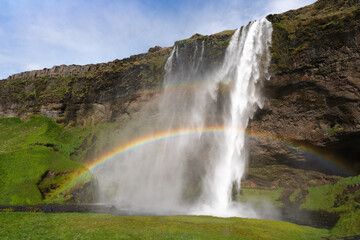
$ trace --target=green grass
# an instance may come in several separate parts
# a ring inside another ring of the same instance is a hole
[[[81,169],[82,166],[78,163],[68,160],[64,156],[57,152],[52,152],[44,147],[34,146],[35,147],[30,147],[24,150],[15,151],[8,153],[4,153],[0,154],[0,167],[2,170],[1,174],[0,199],[0,203],[5,204],[35,204],[42,203],[42,197],[38,188],[37,189],[37,184],[41,179],[41,177],[48,169],[56,172],[71,171],[75,171]]]
[[[302,189],[299,188],[295,189],[295,190],[289,197],[290,202],[295,202],[296,201],[296,197],[298,196],[301,191],[301,190]]]
[[[310,188],[307,189],[308,193],[306,197],[306,201],[301,205],[302,208],[310,210],[317,210],[340,211],[349,210],[352,208],[360,208],[360,204],[355,199],[360,198],[360,191],[355,189],[360,183],[360,174],[359,176],[344,178],[340,180],[334,184],[328,184]],[[355,190],[351,190],[352,187]]]
[[[81,128],[74,128],[70,130],[65,129],[57,124],[52,119],[42,116],[33,115],[31,121],[23,122],[18,118],[8,118],[0,119],[0,152],[7,152],[15,150],[24,149],[28,148],[29,146],[45,144],[53,144],[56,151],[57,150],[61,153],[67,156],[83,143],[82,142],[87,133],[87,131]]]
[[[301,208],[309,210],[321,210],[340,214],[340,219],[332,231],[333,233],[343,235],[351,235],[360,234],[360,175],[358,176],[345,178],[340,180],[334,184],[328,184],[307,189],[308,193],[305,198],[305,202],[301,204]]]
[[[68,180],[73,179],[78,172],[86,170],[83,165],[70,159],[70,154],[76,150],[81,144],[88,131],[80,128],[74,128],[70,130],[64,128],[55,123],[52,119],[40,116],[33,116],[31,120],[24,122],[17,118],[10,118],[0,119],[0,204],[37,204],[46,202],[38,188],[38,183],[42,180],[42,176],[49,170],[58,173],[63,173],[52,182],[48,184],[57,188]],[[87,177],[86,181],[90,180]]]
[[[215,34],[213,34],[217,36],[226,35],[233,35],[234,34],[236,30],[225,30],[223,31]]]
[[[327,236],[329,232],[325,230],[302,226],[280,221],[252,219],[230,218],[219,218],[203,216],[179,216],[157,217],[123,217],[100,214],[89,214],[67,213],[52,214],[36,213],[0,213],[0,238],[3,239],[244,239],[302,239],[306,240],[315,239],[319,239],[323,236]]]
[[[360,174],[359,176],[342,178],[333,184],[325,184],[317,186],[305,188],[306,189],[297,188],[293,190],[288,199],[294,206],[292,207],[299,206],[302,210],[319,211],[323,211],[335,214],[339,216],[339,220],[330,232],[332,234],[339,236],[343,236],[360,235]],[[265,200],[271,202],[274,206],[283,207],[289,203],[281,196],[284,189],[280,188],[276,190],[266,189],[249,189],[242,187],[242,194],[237,200],[248,202],[252,204],[260,204]]]
[[[342,214],[341,217],[335,226],[331,231],[332,234],[347,236],[358,235],[360,234],[360,209],[358,209],[354,211],[349,211]]]
[[[254,205],[261,204],[265,201],[272,203],[274,206],[278,207],[282,207],[283,203],[280,201],[278,201],[283,191],[283,188],[273,189],[275,190],[265,189],[258,189],[242,188],[242,192],[238,199],[239,201],[248,202],[254,204]]]

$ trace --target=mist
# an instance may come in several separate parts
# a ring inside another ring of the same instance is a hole
[[[236,30],[228,45],[221,63],[217,67],[211,40],[195,39],[190,43],[177,43],[168,58],[165,67],[164,90],[157,100],[158,107],[149,112],[146,107],[142,112],[142,117],[138,116],[124,127],[127,131],[123,132],[123,138],[129,140],[151,135],[156,139],[160,131],[164,137],[159,141],[150,141],[150,143],[118,155],[111,161],[106,162],[94,172],[99,182],[100,199],[102,203],[111,204],[119,208],[149,214],[183,214],[210,215],[224,217],[261,217],[258,212],[247,204],[234,201],[234,197],[240,195],[241,180],[246,170],[247,154],[245,131],[249,121],[258,107],[262,107],[263,99],[259,90],[263,81],[269,80],[270,49],[272,32],[272,24],[264,18],[250,23]]]

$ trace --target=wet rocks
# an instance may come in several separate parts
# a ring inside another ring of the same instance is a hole
[[[264,134],[299,147],[309,147],[330,157],[344,163],[356,173],[360,173],[360,163],[358,157],[360,153],[360,84],[360,48],[359,44],[360,36],[360,7],[350,1],[319,1],[314,4],[297,10],[293,10],[279,15],[271,15],[267,18],[273,22],[274,27],[271,70],[273,75],[270,81],[266,81],[263,89],[266,100],[264,107],[257,112],[249,127],[250,131]],[[270,155],[276,158],[279,148]],[[334,12],[330,17],[327,13],[330,11]],[[267,149],[273,148],[269,144]],[[305,19],[304,16],[312,16]]]

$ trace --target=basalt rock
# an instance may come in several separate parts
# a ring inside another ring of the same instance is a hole
[[[323,0],[306,7],[281,14],[268,16],[274,27],[273,37],[271,70],[273,75],[270,81],[265,82],[263,89],[266,97],[265,107],[257,112],[249,127],[250,131],[260,133],[274,139],[300,147],[298,154],[304,147],[323,154],[324,159],[328,158],[344,162],[356,173],[360,173],[359,149],[360,139],[360,6],[359,1],[327,1]],[[279,148],[274,147],[273,144],[263,144],[263,151],[268,151],[266,155],[274,157],[279,156]],[[308,161],[310,157],[303,156],[304,163]],[[252,151],[250,156],[255,156],[259,154]],[[304,150],[301,155],[307,155]],[[281,149],[286,152],[286,148]],[[291,164],[296,164],[293,160]]]
[[[160,46],[156,46],[151,48],[147,51],[150,53],[158,51],[162,49]]]
[[[41,114],[55,119],[58,123],[62,123],[74,125],[93,125],[100,122],[106,122],[113,121],[129,114],[130,109],[128,109],[132,102],[139,98],[142,90],[148,89],[147,95],[157,91],[161,85],[164,74],[163,66],[172,48],[163,48],[151,53],[137,55],[121,60],[115,60],[111,62],[93,65],[77,66],[58,66],[48,69],[26,72],[10,76],[7,80],[0,81],[0,117],[13,117],[18,116],[23,119],[27,118],[29,114]]]
[[[125,121],[131,118],[132,113],[138,111],[144,103],[148,101],[161,90],[165,72],[164,68],[165,62],[173,48],[162,48],[157,46],[149,49],[148,53],[136,55],[122,60],[115,60],[108,63],[92,64],[83,66],[73,65],[68,66],[62,65],[47,69],[31,71],[15,74],[0,82],[0,117],[20,117],[26,120],[30,114],[40,114],[53,118],[59,123],[74,125],[89,126],[101,122]],[[200,35],[189,39],[177,42],[180,48],[194,48],[196,44],[203,44],[208,54],[206,58],[209,65],[220,63],[233,31],[226,31],[221,33],[209,36]]]

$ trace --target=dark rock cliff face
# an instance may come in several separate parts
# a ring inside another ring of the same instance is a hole
[[[272,66],[273,78],[265,83],[264,90],[267,100],[264,108],[258,111],[250,126],[251,131],[259,132],[296,145],[309,147],[330,157],[344,161],[356,173],[360,172],[360,64],[360,5],[358,1],[327,1],[323,0],[309,6],[282,14],[267,16],[274,26],[272,53]],[[304,162],[309,159],[304,156]]]
[[[139,97],[138,92],[145,89],[155,89],[159,87],[163,78],[164,74],[163,66],[171,50],[170,48],[164,48],[150,53],[137,55],[123,60],[117,60],[104,64],[80,66],[56,66],[51,69],[47,69],[22,73],[11,76],[6,80],[0,82],[0,117],[8,117],[19,116],[26,119],[28,115],[33,113],[40,114],[53,118],[60,123],[82,125],[92,125],[98,122],[111,121],[121,116],[128,114],[128,105]]]

